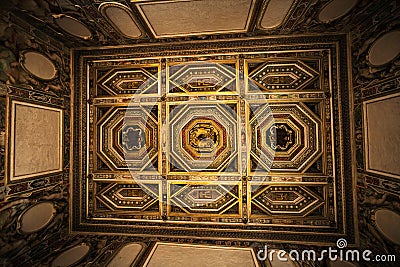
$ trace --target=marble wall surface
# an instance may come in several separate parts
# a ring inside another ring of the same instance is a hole
[[[10,266],[37,265],[47,257],[51,256],[51,251],[57,251],[68,245],[67,238],[69,151],[68,144],[69,136],[69,51],[60,43],[26,23],[13,21],[2,8],[0,22],[0,213],[0,264]],[[24,50],[41,55],[29,64],[39,67],[24,66]],[[56,75],[49,75],[39,58],[45,58],[47,63],[54,66],[57,71]],[[71,240],[78,240],[74,236]]]
[[[388,5],[372,8],[363,15],[364,21],[355,26],[351,33],[352,45],[354,109],[354,123],[356,154],[358,209],[360,240],[360,248],[369,248],[377,254],[392,254],[399,258],[400,254],[400,248],[398,244],[398,228],[395,228],[400,212],[400,183],[398,175],[400,163],[399,150],[399,139],[398,135],[400,118],[399,105],[400,80],[399,76],[400,64],[398,40],[399,36],[398,31],[400,24],[400,7],[398,2],[392,0]],[[396,266],[396,263],[382,263],[378,266]],[[367,267],[374,265],[365,263]]]

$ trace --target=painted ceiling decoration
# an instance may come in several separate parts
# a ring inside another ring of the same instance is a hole
[[[46,175],[58,173],[62,171],[63,145],[63,111],[58,108],[43,106],[36,103],[28,103],[12,99],[10,102],[11,106],[10,127],[10,134],[12,137],[10,141],[10,151],[12,151],[10,158],[10,165],[8,177],[9,182],[22,180],[40,175]],[[36,134],[32,141],[32,130]],[[35,151],[34,155],[27,147]],[[53,127],[47,127],[50,123]],[[28,132],[26,129],[32,129]]]
[[[376,226],[379,232],[381,232],[383,236],[384,236],[392,242],[397,245],[400,245],[400,235],[398,231],[397,230],[400,226],[399,221],[400,223],[400,215],[397,213],[391,210],[384,208],[380,208],[375,211],[375,220]]]
[[[237,267],[261,267],[261,265],[257,259],[256,254],[254,251],[248,248],[223,247],[202,245],[178,244],[167,243],[161,242],[157,242],[151,250],[147,258],[144,262],[142,266],[147,267],[167,266],[171,267],[178,264],[182,266],[214,266]],[[165,262],[165,254],[174,259],[174,263]],[[192,256],[196,254],[196,258]]]
[[[124,245],[113,255],[112,259],[108,262],[106,266],[111,267],[131,266],[135,266],[137,261],[140,260],[140,257],[145,248],[146,247],[142,244],[136,243],[128,243]]]
[[[400,113],[400,92],[392,94],[364,101],[363,106],[363,117],[364,121],[363,125],[364,129],[364,151],[365,169],[370,173],[382,175],[396,179],[400,179],[400,166],[397,162],[398,159],[397,154],[396,142],[382,138],[382,132],[396,132],[400,129],[400,125],[398,117]],[[393,148],[394,150],[388,156],[388,158],[382,159],[382,153],[387,153],[384,151],[389,151]],[[385,120],[381,120],[381,118],[385,118]]]
[[[395,244],[400,246],[400,234],[398,230],[400,226],[400,215],[397,213],[389,209],[385,208],[380,208],[375,211],[374,216],[376,226],[379,232],[389,240]]]
[[[195,0],[173,0],[169,1],[159,1],[145,2],[141,3],[136,1],[132,1],[139,10],[155,38],[166,37],[222,33],[237,32],[245,32],[248,30],[255,0],[222,0],[218,1],[208,0],[203,0],[199,1]]]

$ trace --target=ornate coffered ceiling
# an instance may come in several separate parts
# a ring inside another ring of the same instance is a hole
[[[19,24],[28,23],[31,28],[38,33],[42,32],[61,41],[68,47],[95,46],[142,43],[165,42],[176,40],[190,40],[272,35],[297,33],[301,32],[342,31],[357,18],[352,15],[366,7],[364,1],[322,0],[311,1],[307,0],[170,0],[165,1],[155,0],[126,0],[110,1],[96,0],[92,1],[80,0],[14,0],[11,5],[5,0],[1,5],[2,16],[10,16],[12,22]]]
[[[337,35],[240,39],[235,41],[205,41],[168,44],[123,46],[103,49],[78,49],[73,51],[74,90],[73,94],[73,185],[71,223],[72,231],[122,233],[175,237],[189,236],[195,238],[288,241],[328,244],[343,236],[350,242],[355,243],[352,189],[352,167],[342,163],[351,162],[352,150],[349,139],[351,111],[348,85],[347,36]]]
[[[276,241],[276,247],[298,249],[301,242],[309,250],[311,244],[334,245],[338,238],[345,238],[353,245],[360,229],[360,246],[377,254],[398,253],[399,191],[397,157],[389,155],[399,146],[381,135],[395,131],[398,120],[395,112],[399,89],[399,0],[298,1],[254,1],[254,10],[257,14],[243,33],[237,27],[217,33],[202,29],[194,35],[178,32],[155,37],[144,19],[135,2],[121,1],[108,5],[107,1],[25,0],[1,1],[0,35],[3,66],[0,85],[0,104],[0,139],[6,139],[0,147],[1,200],[5,199],[1,259],[5,265],[72,265],[71,253],[79,266],[96,262],[115,264],[129,246],[135,246],[136,254],[130,251],[133,261],[147,256],[133,256],[146,250],[155,241],[194,243],[261,248]],[[64,142],[51,153],[63,172],[43,174],[47,169],[49,150],[25,150],[33,141],[48,144],[58,139]],[[25,162],[35,158],[35,165],[27,164],[35,175],[26,179],[10,179],[7,162]],[[70,47],[114,45],[133,44],[111,48],[75,50],[74,65],[69,65]],[[211,116],[188,116],[187,106],[196,111],[200,105],[214,106]],[[7,139],[28,141],[17,158],[7,144]],[[46,116],[35,115],[39,105],[47,107],[46,114],[62,111],[64,119],[58,116],[51,123]],[[199,173],[188,164],[204,164],[204,160],[214,164],[210,171]],[[71,96],[68,66],[74,66],[74,91]],[[12,113],[31,125],[14,124],[7,114]],[[351,94],[347,83],[353,81],[354,105],[349,105]],[[167,138],[174,135],[173,127],[182,134],[173,143]],[[190,118],[188,122],[177,127],[176,117]],[[63,125],[63,129],[43,127],[42,123]],[[358,208],[354,208],[352,194],[355,190],[358,195]],[[103,235],[68,235],[72,232],[99,233]],[[332,34],[328,31],[347,31],[349,36]],[[354,135],[349,131],[354,110]],[[160,263],[164,261],[165,250],[157,255]],[[153,1],[135,1],[139,4],[152,5]],[[29,138],[22,136],[24,128],[29,129]],[[220,157],[227,151],[233,151],[232,156]],[[21,114],[21,101],[28,103]],[[267,117],[270,112],[276,114],[273,121]],[[132,94],[138,101],[130,106]],[[70,116],[70,95],[74,103]],[[39,128],[39,138],[31,138]],[[352,62],[347,58],[351,46]],[[225,163],[226,168],[218,166],[218,161]],[[237,128],[228,128],[233,120]],[[350,147],[355,138],[355,150]],[[348,77],[351,68],[354,78]],[[120,160],[129,157],[129,163]]]

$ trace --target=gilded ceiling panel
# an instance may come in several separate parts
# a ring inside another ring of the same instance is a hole
[[[352,149],[350,143],[350,113],[347,64],[347,40],[345,35],[303,36],[296,37],[189,43],[159,46],[139,46],[76,50],[73,55],[75,78],[74,96],[73,185],[71,223],[73,232],[92,231],[177,237],[188,236],[195,238],[294,241],[299,240],[322,244],[335,243],[338,237],[345,236],[349,242],[355,243],[352,190]]]

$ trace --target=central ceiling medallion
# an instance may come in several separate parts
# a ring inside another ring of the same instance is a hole
[[[175,107],[171,106],[172,110],[170,118],[170,155],[174,166],[179,170],[190,172],[210,171],[217,172],[222,170],[230,163],[237,153],[237,119],[233,117],[229,106],[216,104],[207,104],[203,105],[193,104],[183,104]]]
[[[196,159],[203,158],[209,156],[215,156],[223,146],[223,141],[225,141],[220,139],[224,134],[226,132],[222,125],[217,122],[207,118],[199,118],[194,120],[190,123],[184,127],[183,134],[183,147],[188,148],[187,152]]]

